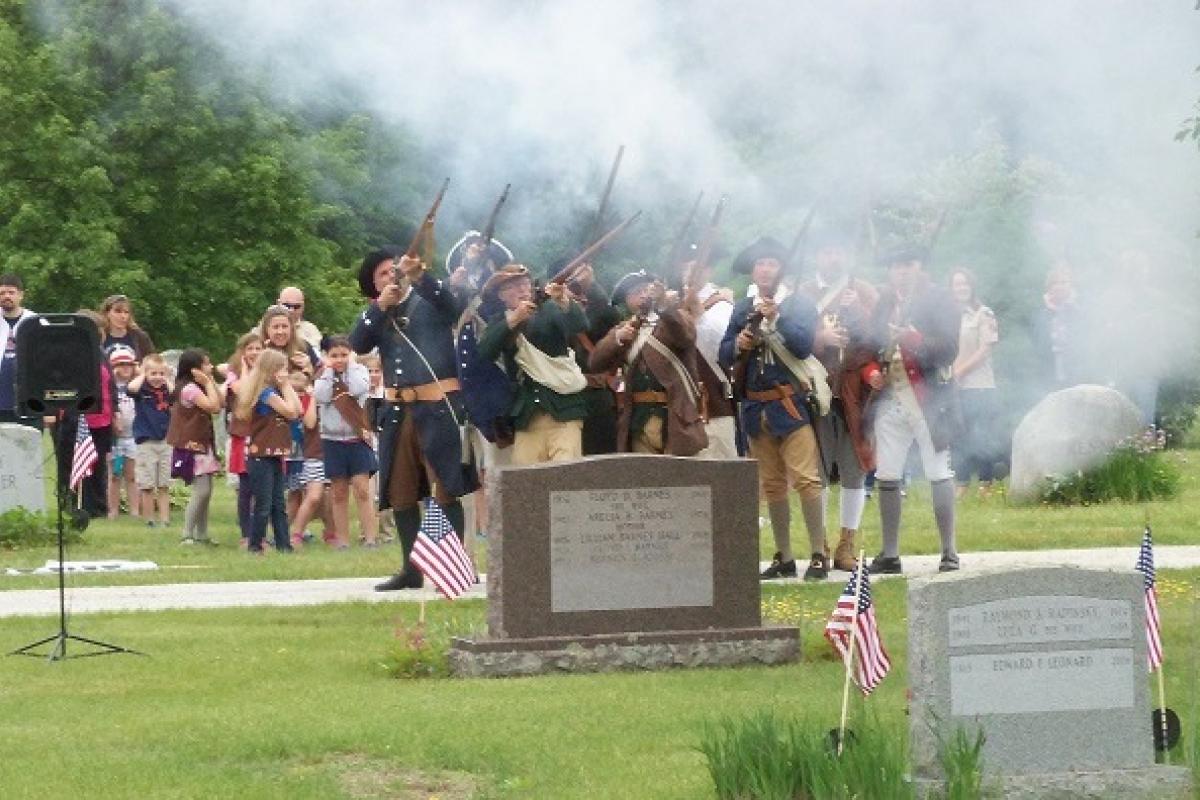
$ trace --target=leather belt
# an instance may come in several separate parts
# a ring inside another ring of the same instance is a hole
[[[458,378],[448,378],[434,382],[408,387],[386,387],[384,393],[385,400],[390,403],[437,402],[443,400],[448,393],[462,390]]]
[[[755,391],[747,390],[746,395],[747,399],[757,402],[768,402],[778,400],[783,400],[794,395],[795,391],[793,386],[789,384],[777,386],[765,391]]]
[[[632,393],[632,400],[634,404],[666,404],[668,400],[666,391],[641,391]]]

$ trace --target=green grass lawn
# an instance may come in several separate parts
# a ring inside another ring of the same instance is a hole
[[[696,749],[706,723],[765,709],[805,718],[820,726],[836,726],[843,675],[820,631],[839,589],[836,585],[767,587],[763,605],[776,620],[802,625],[804,662],[789,666],[491,680],[396,680],[384,667],[398,621],[414,621],[414,606],[350,604],[301,608],[86,615],[74,619],[73,632],[145,651],[150,657],[118,655],[49,664],[32,658],[3,657],[0,687],[0,795],[6,798],[213,798],[462,797],[509,798],[701,798],[713,796],[703,760]],[[1197,571],[1162,574],[1168,697],[1192,736],[1195,729]],[[854,702],[856,716],[866,707],[905,730],[905,582],[896,579],[878,585],[875,594],[885,642],[896,666],[870,700]],[[51,632],[50,618],[5,619],[0,644],[7,651]],[[482,625],[483,602],[430,605],[431,625],[453,615],[464,628]]]
[[[399,565],[399,546],[382,544],[377,550],[334,551],[318,543],[290,557],[251,558],[237,548],[235,495],[223,480],[218,480],[212,503],[211,535],[223,546],[211,549],[178,545],[183,510],[175,509],[171,528],[152,530],[126,516],[117,521],[95,520],[84,535],[83,542],[70,548],[67,558],[81,560],[117,558],[155,561],[162,569],[150,572],[71,576],[73,586],[380,576],[393,572]],[[1182,472],[1181,493],[1176,500],[1145,503],[1111,503],[1088,507],[1010,506],[1001,495],[980,499],[972,492],[957,505],[960,552],[1088,547],[1137,547],[1147,512],[1154,527],[1156,544],[1200,544],[1194,523],[1200,508],[1200,450],[1171,451]],[[939,549],[926,482],[910,485],[905,503],[901,544],[903,554],[935,554]],[[0,567],[32,568],[58,556],[52,546],[0,552]],[[53,577],[0,575],[0,590],[53,587]],[[865,546],[870,555],[879,548],[879,522],[876,502],[870,501],[864,515]],[[793,499],[792,541],[800,558],[806,541],[800,509]],[[831,544],[836,541],[838,515],[835,491],[827,517]],[[770,529],[765,525],[760,532],[760,554],[768,560],[774,549]],[[486,571],[486,545],[481,541],[476,554],[479,568]],[[309,527],[314,533],[322,529],[319,521]]]

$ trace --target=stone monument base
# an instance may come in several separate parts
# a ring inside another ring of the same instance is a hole
[[[800,651],[798,629],[789,627],[766,626],[688,631],[648,632],[526,638],[454,639],[449,654],[451,670],[458,677],[502,677],[567,672],[600,672],[624,670],[660,670],[681,667],[728,666],[747,664],[780,664],[797,661]]]
[[[1155,766],[1137,769],[995,776],[986,776],[984,787],[987,796],[1015,800],[1189,800],[1194,795],[1190,768],[1178,766]],[[941,797],[944,785],[940,780],[918,779],[916,783],[920,797]]]

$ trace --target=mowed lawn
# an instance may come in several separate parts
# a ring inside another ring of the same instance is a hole
[[[124,517],[117,521],[94,520],[82,542],[69,548],[69,560],[121,559],[155,561],[159,571],[70,576],[72,586],[383,576],[399,567],[399,547],[394,543],[371,550],[353,546],[347,551],[335,551],[318,542],[293,555],[253,558],[238,549],[234,492],[220,479],[212,503],[211,535],[222,545],[214,549],[179,545],[183,509],[175,509],[171,528],[149,529],[139,521]],[[1200,544],[1196,521],[1200,513],[1200,450],[1179,450],[1167,454],[1182,470],[1181,494],[1176,500],[1147,503],[1110,503],[1088,507],[1015,506],[1007,503],[1002,493],[981,499],[973,492],[958,503],[959,548],[969,569],[969,553],[984,550],[1025,550],[1090,547],[1137,547],[1147,516],[1154,527],[1156,544]],[[902,554],[938,553],[939,546],[926,484],[918,480],[907,489],[901,541]],[[0,590],[54,587],[53,577],[3,575],[3,567],[32,568],[58,557],[53,546],[0,552]],[[872,499],[865,508],[862,544],[871,555],[879,548],[879,518],[877,504]],[[792,538],[798,557],[803,558],[807,540],[799,507],[793,499]],[[760,556],[767,561],[775,550],[764,507],[760,509],[763,525],[759,532]],[[833,491],[828,516],[829,540],[834,544],[838,533],[837,491]],[[486,541],[480,540],[475,552],[480,570],[486,570]],[[319,535],[321,524],[316,520],[309,529]],[[738,498],[717,498],[720,503]]]
[[[695,748],[707,723],[764,709],[797,716],[825,729],[837,722],[843,675],[820,631],[839,589],[836,585],[767,587],[763,600],[771,617],[802,626],[804,662],[791,666],[487,680],[398,680],[384,668],[398,622],[413,623],[415,606],[351,604],[301,608],[85,615],[73,619],[74,632],[142,650],[150,656],[115,655],[49,664],[32,658],[4,657],[0,685],[0,796],[10,798],[464,798],[701,798],[713,796],[703,760]],[[1184,720],[1188,738],[1196,734],[1196,593],[1200,570],[1162,573],[1168,698]],[[875,595],[885,641],[896,666],[871,699],[853,703],[855,719],[868,708],[899,732],[905,730],[905,583],[894,579],[879,583]],[[52,632],[51,618],[4,619],[0,645],[9,650]],[[482,626],[484,604],[430,604],[430,625],[442,626],[451,614],[463,630]]]

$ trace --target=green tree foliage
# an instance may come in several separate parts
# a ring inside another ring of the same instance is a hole
[[[309,296],[308,316],[330,330],[345,329],[359,303],[353,277],[356,260],[368,244],[397,237],[371,176],[403,168],[405,146],[360,117],[309,118],[276,110],[262,89],[235,80],[214,51],[195,39],[169,11],[148,0],[85,0],[35,18],[36,4],[0,0],[0,96],[9,122],[0,132],[0,265],[26,279],[28,305],[40,311],[95,307],[105,295],[119,291],[132,297],[138,319],[162,347],[203,346],[222,356],[286,283],[300,285]]]

